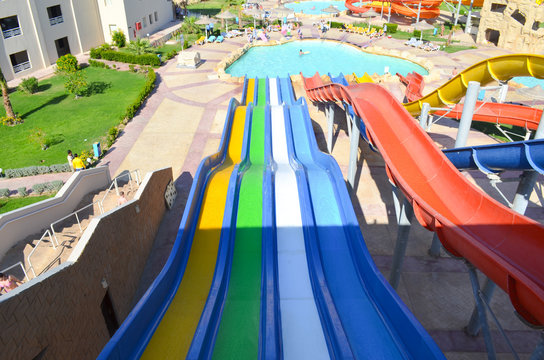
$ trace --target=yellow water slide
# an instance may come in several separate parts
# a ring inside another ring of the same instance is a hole
[[[239,106],[235,111],[226,158],[224,162],[215,169],[209,180],[203,199],[198,221],[192,243],[190,254],[182,280],[174,298],[147,346],[141,359],[181,359],[186,357],[189,348],[211,287],[216,261],[230,177],[235,165],[241,162],[241,157],[247,106]],[[248,83],[246,103],[253,102],[254,86],[254,79],[250,79]]]
[[[516,54],[512,55],[505,55],[487,59],[473,65],[466,69],[432,92],[415,101],[405,104],[405,108],[413,115],[419,115],[423,103],[429,103],[431,107],[442,107],[452,104],[456,104],[465,94],[469,81],[476,81],[483,85],[487,84],[493,81],[507,81],[517,76],[530,76],[538,78],[544,78],[544,56],[531,54]]]
[[[367,72],[366,72],[362,75],[364,76],[359,77],[354,73],[353,72],[354,79],[356,82],[357,83],[372,83],[374,82]]]

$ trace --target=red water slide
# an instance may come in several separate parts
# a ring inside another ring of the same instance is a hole
[[[447,159],[424,130],[414,120],[400,102],[381,86],[369,83],[353,85],[347,87],[337,84],[315,86],[318,80],[314,78],[303,79],[308,97],[315,102],[344,101],[352,105],[365,124],[368,138],[379,150],[384,159],[389,177],[403,192],[412,205],[418,221],[429,230],[436,232],[445,248],[453,255],[463,257],[478,268],[506,292],[518,313],[527,321],[535,325],[544,326],[544,229],[542,225],[504,206],[484,193],[467,180]]]
[[[391,12],[394,14],[398,14],[411,17],[417,17],[419,4],[421,3],[421,7],[419,10],[420,18],[425,19],[438,17],[440,14],[440,6],[443,0],[421,0],[423,1],[415,0],[393,0],[385,3],[390,3],[391,7]],[[354,13],[363,13],[373,8],[376,11],[381,11],[382,6],[372,2],[368,2],[357,0],[345,0],[345,6]],[[353,4],[361,3],[362,1],[363,5],[357,6]],[[388,12],[386,4],[384,12]]]

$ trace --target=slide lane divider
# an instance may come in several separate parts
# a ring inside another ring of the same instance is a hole
[[[239,194],[233,260],[227,295],[213,352],[213,359],[254,359],[258,357],[259,351],[259,331],[262,266],[263,198],[263,178],[265,167],[265,121],[267,110],[265,106],[256,106],[253,111],[250,134],[250,141],[247,161],[244,165]]]
[[[188,352],[186,358],[189,359],[210,358],[213,349],[213,345],[227,294],[233,255],[233,249],[235,245],[235,235],[239,197],[240,185],[245,167],[249,161],[249,150],[251,120],[253,111],[253,106],[250,102],[246,109],[246,114],[241,154],[242,161],[234,166],[232,173],[230,177],[219,245],[215,270],[209,294],[196,329]]]
[[[295,169],[301,207],[301,214],[304,233],[305,244],[310,278],[312,285],[314,296],[320,316],[330,354],[331,358],[346,359],[355,358],[336,308],[326,280],[322,262],[317,243],[318,240],[317,235],[313,209],[314,205],[311,196],[306,173],[303,166],[298,157],[298,153],[296,149],[292,124],[298,122],[303,121],[302,117],[296,115],[295,109],[300,108],[300,100],[295,105],[291,106],[289,114],[286,118],[286,128],[288,148],[291,155],[291,161]]]
[[[273,158],[276,165],[274,188],[276,219],[276,228],[278,259],[278,271],[282,334],[282,341],[283,357],[290,359],[329,359],[329,353],[313,294],[308,269],[297,182],[295,173],[291,165],[292,156],[288,150],[286,127],[287,108],[280,106],[272,106],[271,111],[272,133],[272,148]]]
[[[192,244],[193,237],[205,192],[212,174],[225,161],[229,144],[236,108],[240,105],[236,99],[230,99],[226,119],[219,147],[218,152],[202,160],[196,172],[187,201],[176,239],[171,252],[162,270],[107,344],[97,358],[101,360],[110,359],[136,359],[140,357],[167,310],[176,293],[184,275]]]
[[[280,103],[280,96],[279,83],[278,78],[270,78],[269,81],[269,90],[270,98],[269,96],[270,101],[270,105],[279,105]]]
[[[142,358],[155,359],[173,357],[181,358],[186,356],[203,310],[212,284],[217,257],[230,178],[235,165],[241,162],[241,150],[243,145],[244,129],[246,118],[246,106],[240,106],[236,110],[232,127],[229,145],[225,161],[211,177],[203,198],[203,202],[185,272],[175,296],[144,352]]]

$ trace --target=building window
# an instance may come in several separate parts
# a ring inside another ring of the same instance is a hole
[[[154,18],[156,23],[158,20],[158,14],[155,10],[154,14]]]
[[[56,50],[57,50],[57,54],[59,58],[67,54],[71,53],[69,45],[68,37],[64,37],[59,39],[55,40]]]
[[[109,27],[110,36],[112,34],[118,30],[117,25],[113,24],[110,24]]]
[[[147,25],[146,17],[143,17],[142,20],[143,27],[145,28]]]
[[[14,73],[18,73],[20,72],[31,68],[31,66],[28,55],[26,50],[21,52],[15,53],[10,55],[10,58],[12,65]]]
[[[149,14],[148,18],[149,16],[149,21],[150,25],[153,24],[153,19],[151,14]]]
[[[0,19],[0,25],[2,30],[3,38],[5,39],[16,36],[21,35],[21,29],[19,25],[17,16],[15,15],[13,16],[7,17]]]
[[[61,23],[63,23],[63,19],[60,5],[56,5],[47,8],[48,15],[51,27],[52,26]]]
[[[520,23],[520,24],[525,25],[526,19],[526,18],[523,14],[518,11],[520,10],[516,10],[512,13],[511,17]]]
[[[492,4],[491,5],[491,11],[493,12],[504,13],[505,10],[507,5],[500,4],[494,3]]]

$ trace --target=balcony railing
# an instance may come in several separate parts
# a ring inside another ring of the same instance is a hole
[[[63,23],[63,17],[62,15],[57,17],[52,18],[48,19],[50,20],[50,24],[51,26],[61,23]]]
[[[13,66],[13,69],[14,73],[17,73],[31,68],[31,65],[29,61],[27,61]]]
[[[17,36],[22,34],[21,28],[19,27],[15,28],[14,28],[2,31],[3,37],[5,39],[12,37]]]

